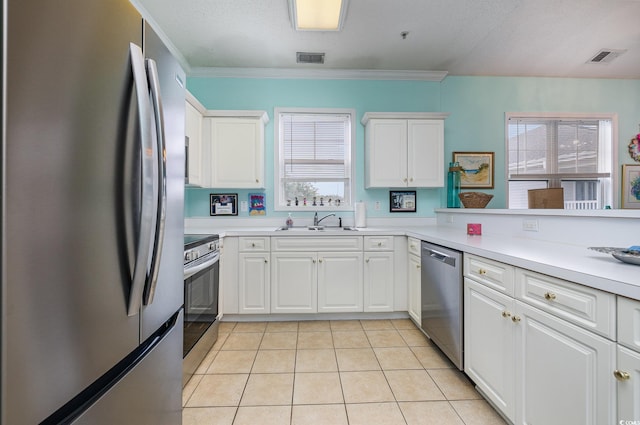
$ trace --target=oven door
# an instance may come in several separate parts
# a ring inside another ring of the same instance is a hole
[[[185,309],[184,332],[185,343],[184,344],[184,355],[186,356],[208,329],[215,321],[218,314],[219,270],[219,255],[216,253],[212,259],[197,267],[195,274],[187,273],[184,282],[184,295]]]

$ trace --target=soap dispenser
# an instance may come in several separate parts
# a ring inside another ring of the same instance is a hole
[[[287,218],[286,221],[286,227],[289,228],[293,227],[293,220],[291,216],[291,213],[289,213]]]

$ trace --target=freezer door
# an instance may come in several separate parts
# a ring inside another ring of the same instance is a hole
[[[183,317],[182,312],[172,330],[137,366],[126,375],[88,410],[72,424],[77,425],[140,425],[144,424],[163,425],[180,425],[182,420],[181,411],[181,361],[183,330]]]
[[[37,424],[77,394],[139,345],[139,315],[127,316],[127,305],[136,235],[133,225],[137,193],[134,173],[123,168],[134,165],[135,159],[127,156],[125,146],[136,142],[136,116],[129,56],[130,41],[142,46],[142,19],[127,0],[104,1],[67,0],[62,2],[38,0],[5,0],[6,59],[3,69],[6,79],[2,92],[6,102],[3,150],[2,317],[1,424]]]
[[[185,151],[184,146],[185,124],[185,91],[184,84],[185,78],[183,70],[150,26],[145,23],[144,32],[145,43],[144,52],[146,58],[154,60],[158,73],[164,125],[164,135],[166,150],[166,201],[164,235],[160,251],[161,257],[159,264],[158,279],[154,290],[146,289],[144,296],[145,300],[152,301],[143,307],[141,337],[143,341],[183,305],[183,225]]]

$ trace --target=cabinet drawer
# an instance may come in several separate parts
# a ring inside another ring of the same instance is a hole
[[[311,251],[361,251],[363,248],[363,236],[332,237],[328,236],[311,236],[307,237],[276,237],[272,238],[272,252],[291,251],[297,252],[302,251],[308,252]]]
[[[239,237],[239,252],[264,252],[270,250],[270,237]]]
[[[514,295],[514,285],[515,267],[492,260],[469,254],[464,254],[464,275],[497,291],[512,296]]]
[[[640,352],[640,301],[634,300],[620,296],[617,296],[617,320],[618,342],[623,345],[633,350]]]
[[[516,269],[516,298],[536,307],[615,341],[616,299],[615,295],[581,285],[523,269]]]
[[[421,242],[420,240],[415,238],[409,237],[408,240],[408,252],[411,254],[418,255],[416,256],[421,256]]]
[[[393,251],[394,247],[394,240],[393,236],[364,236],[364,251]]]

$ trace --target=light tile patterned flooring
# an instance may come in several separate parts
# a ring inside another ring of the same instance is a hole
[[[449,361],[415,326],[409,319],[393,320],[368,320],[273,322],[221,322],[218,340],[183,391],[183,425],[378,425],[449,425],[492,425],[505,423],[481,397],[466,376],[453,367]]]

